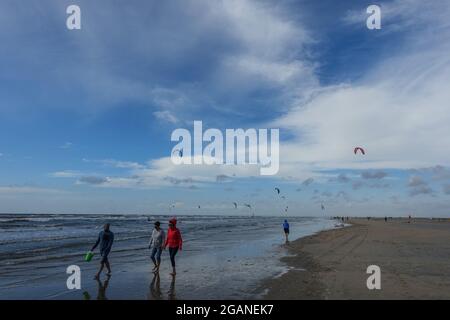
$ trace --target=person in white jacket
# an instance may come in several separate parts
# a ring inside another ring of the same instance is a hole
[[[151,238],[149,243],[149,247],[152,251],[151,256],[151,258],[154,264],[153,272],[159,272],[159,268],[161,260],[161,256],[165,240],[165,235],[164,231],[160,228],[160,223],[161,222],[157,221],[154,224],[154,229],[153,229]]]

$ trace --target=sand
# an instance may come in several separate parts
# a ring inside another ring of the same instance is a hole
[[[410,223],[405,219],[381,220],[354,219],[349,221],[351,226],[335,230],[326,231],[292,242],[288,246],[290,255],[282,260],[290,267],[290,271],[275,279],[266,280],[264,286],[268,291],[264,298],[271,299],[450,299],[450,222],[425,219],[414,220]],[[381,290],[368,290],[366,283],[369,276],[366,272],[368,265],[378,265],[381,269]]]

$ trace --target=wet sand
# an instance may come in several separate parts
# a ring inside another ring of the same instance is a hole
[[[282,259],[291,269],[279,278],[267,280],[263,285],[268,291],[264,298],[271,299],[450,299],[450,222],[442,220],[414,219],[410,224],[406,219],[380,220],[355,219],[348,221],[353,225],[341,229],[326,231],[292,242],[288,246],[291,255]],[[378,265],[381,269],[381,290],[368,290],[366,283],[369,274],[365,272],[369,265]]]

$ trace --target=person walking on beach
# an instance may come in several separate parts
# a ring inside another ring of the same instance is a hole
[[[163,247],[165,240],[165,233],[160,227],[160,223],[161,222],[157,221],[154,224],[154,229],[153,229],[151,238],[149,243],[149,247],[152,251],[151,256],[151,258],[154,264],[153,272],[157,273],[159,270],[161,259],[161,255]]]
[[[110,224],[108,223],[103,226],[104,230],[99,233],[98,238],[91,250],[93,252],[100,243],[100,253],[101,255],[100,268],[94,279],[99,279],[100,274],[106,265],[107,271],[107,277],[111,276],[112,272],[110,266],[109,259],[108,261],[108,256],[111,250],[114,239],[114,233],[110,231]]]
[[[289,224],[287,220],[285,218],[283,225],[283,227],[285,235],[286,243],[290,242],[289,241],[288,239],[289,233]]]
[[[172,271],[171,275],[175,277],[176,273],[175,257],[178,251],[178,250],[182,251],[182,239],[181,234],[179,230],[176,226],[177,222],[176,218],[174,218],[169,221],[169,228],[167,233],[167,237],[164,245],[164,249],[169,248],[169,253],[172,267],[173,271]]]

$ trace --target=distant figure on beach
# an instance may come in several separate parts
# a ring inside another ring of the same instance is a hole
[[[384,218],[385,222],[387,222],[387,217]]]
[[[104,225],[104,230],[100,232],[97,240],[91,250],[93,252],[100,243],[100,253],[101,255],[100,268],[94,279],[99,279],[100,274],[106,265],[107,271],[107,276],[111,276],[112,273],[109,262],[108,257],[112,247],[114,239],[114,233],[110,231],[110,224],[108,223]]]
[[[175,277],[176,273],[175,257],[178,251],[178,250],[182,251],[182,239],[181,234],[178,228],[176,226],[177,222],[178,221],[174,218],[169,221],[169,228],[167,233],[167,237],[164,246],[165,250],[168,246],[169,248],[169,253],[173,271],[172,271],[171,275]]]
[[[152,232],[151,238],[149,243],[149,247],[152,251],[151,256],[151,258],[154,264],[153,272],[157,273],[159,270],[161,259],[162,250],[164,245],[165,239],[165,233],[160,227],[160,223],[161,222],[157,221],[154,224],[154,228]]]
[[[289,234],[289,224],[287,220],[285,218],[283,225],[283,227],[285,235],[285,240],[287,244],[289,242],[288,238]]]

